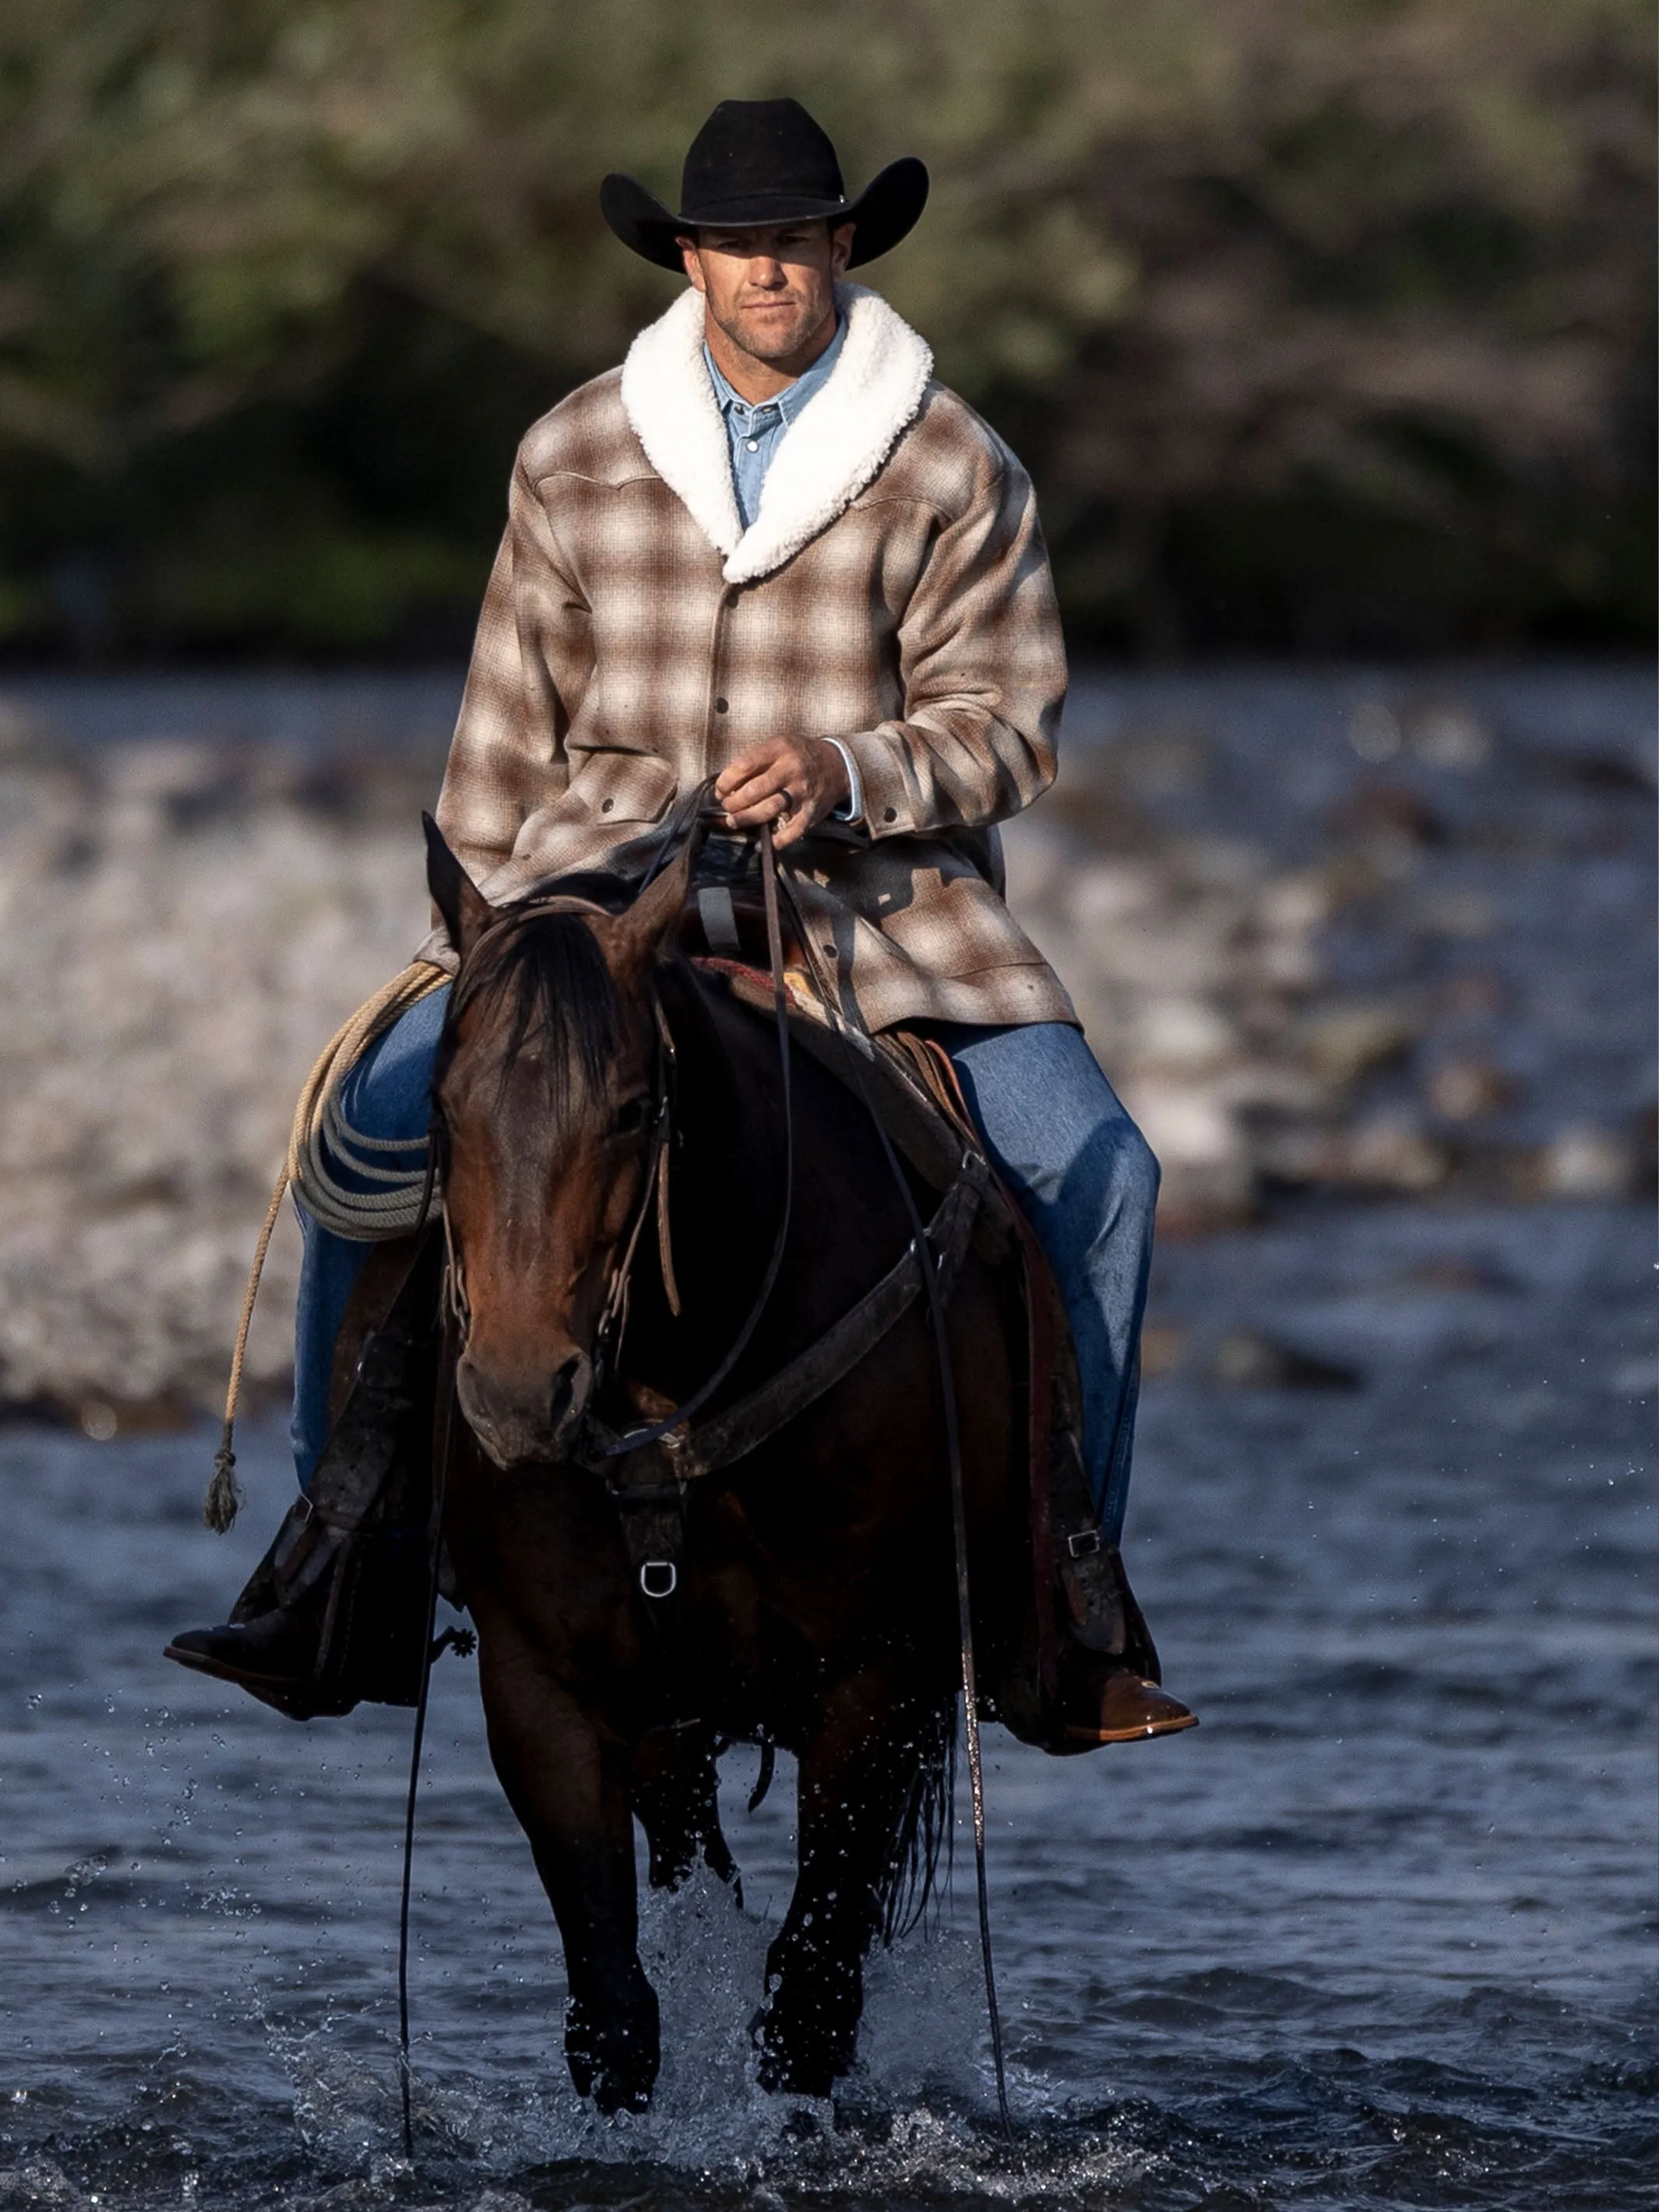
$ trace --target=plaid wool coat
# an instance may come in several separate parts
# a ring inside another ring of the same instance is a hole
[[[1026,805],[1052,781],[1066,671],[1054,595],[1030,481],[1014,456],[964,403],[933,379],[929,349],[878,295],[850,285],[838,293],[848,332],[831,378],[777,447],[755,521],[744,531],[732,495],[728,441],[702,358],[703,301],[690,289],[634,343],[624,365],[573,392],[528,432],[514,470],[507,525],[489,586],[436,818],[463,864],[496,903],[574,870],[639,867],[676,796],[768,738],[833,735],[848,742],[862,776],[865,816],[856,827],[826,823],[790,853],[799,901],[819,951],[872,1030],[924,1017],[983,1024],[1076,1019],[1064,988],[1006,910],[997,823]],[[453,965],[447,944],[434,934],[420,957]]]

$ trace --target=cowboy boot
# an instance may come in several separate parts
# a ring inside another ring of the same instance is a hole
[[[435,1240],[400,1240],[377,1251],[343,1324],[337,1371],[358,1341],[362,1349],[309,1489],[295,1501],[224,1625],[176,1636],[164,1654],[185,1666],[233,1683],[293,1718],[345,1713],[364,1697],[398,1705],[415,1701],[428,1609],[429,1559],[428,1459],[436,1358],[434,1320],[440,1252]],[[386,1307],[373,1327],[367,1319],[380,1304]],[[396,1287],[386,1305],[388,1269]]]
[[[1161,1686],[1161,1668],[1155,1645],[1129,1584],[1119,1547],[1106,1540],[1099,1527],[1079,1449],[1080,1423],[1073,1363],[1064,1352],[1055,1362],[1054,1418],[1050,1462],[1050,1497],[1060,1641],[1057,1655],[1056,1717],[1066,1748],[1081,1748],[1176,1732],[1197,1725],[1197,1714]]]
[[[351,1530],[335,1525],[307,1492],[289,1509],[270,1547],[237,1601],[227,1624],[178,1634],[165,1649],[164,1656],[192,1669],[234,1683],[294,1718],[311,1718],[325,1711],[344,1712],[356,1701],[330,1700],[322,1686],[332,1601],[347,1561]]]
[[[1056,1565],[1061,1613],[1056,1705],[1063,1736],[1080,1747],[1174,1733],[1197,1724],[1198,1715],[1161,1686],[1158,1658],[1128,1583],[1120,1551],[1093,1526],[1062,1534],[1057,1542]]]

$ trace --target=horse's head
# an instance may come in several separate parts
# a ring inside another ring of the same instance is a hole
[[[456,1376],[460,1409],[484,1449],[502,1468],[565,1456],[585,1413],[592,1388],[593,1346],[608,1288],[640,1206],[652,1158],[660,1054],[652,973],[671,945],[686,894],[690,854],[685,853],[621,914],[490,907],[434,827],[428,823],[428,884],[460,959],[434,1091],[446,1147],[445,1203],[463,1342]]]

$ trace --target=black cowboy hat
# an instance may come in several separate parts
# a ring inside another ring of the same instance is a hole
[[[866,263],[896,246],[919,220],[928,194],[928,173],[921,160],[905,156],[883,169],[856,199],[848,199],[835,149],[828,136],[798,101],[721,101],[693,141],[683,169],[681,212],[673,215],[635,179],[616,172],[605,176],[600,192],[601,212],[621,240],[648,260],[677,271],[684,265],[675,236],[702,228],[760,228],[811,218],[857,224],[849,264]]]

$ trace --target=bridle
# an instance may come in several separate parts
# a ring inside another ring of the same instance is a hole
[[[647,1161],[630,1228],[611,1272],[595,1335],[593,1358],[596,1391],[617,1350],[626,1322],[634,1258],[646,1222],[655,1206],[659,1261],[667,1303],[676,1319],[682,1311],[674,1267],[668,1206],[669,1164],[673,1131],[676,1064],[674,1042],[655,989],[651,999],[655,1040]]]
[[[790,1223],[793,1181],[794,1127],[791,1085],[791,1047],[775,860],[769,823],[759,833],[762,880],[778,1045],[784,1131],[781,1194],[776,1228],[766,1267],[747,1314],[720,1363],[690,1395],[657,1421],[614,1436],[590,1420],[575,1455],[592,1467],[645,1449],[684,1427],[726,1382],[746,1349],[770,1301],[783,1261]],[[654,1166],[641,1195],[641,1208],[621,1268],[621,1300],[625,1307],[627,1272],[656,1182],[660,1248],[668,1256],[664,1287],[673,1285],[668,1227],[667,1166],[672,1112],[672,1042],[654,986],[652,999],[659,1041],[659,1063],[669,1074],[656,1124]],[[678,1310],[677,1288],[670,1296]]]

